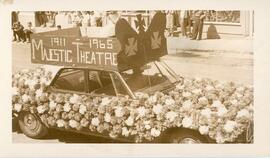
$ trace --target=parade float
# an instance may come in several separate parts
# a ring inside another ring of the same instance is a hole
[[[146,143],[150,142],[159,143],[253,143],[253,87],[232,82],[224,82],[203,78],[184,78],[178,75],[162,60],[162,56],[167,55],[166,40],[164,33],[166,20],[164,13],[158,12],[153,18],[146,32],[139,14],[136,23],[138,33],[123,19],[119,19],[115,25],[115,37],[82,37],[80,28],[74,28],[35,34],[31,35],[31,57],[32,63],[55,66],[41,66],[34,69],[27,69],[16,72],[12,77],[12,108],[14,116],[18,118],[20,127],[24,134],[33,138],[41,138],[45,136],[50,128],[54,128],[86,134],[105,137],[127,142]]]

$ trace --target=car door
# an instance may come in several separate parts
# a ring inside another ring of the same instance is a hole
[[[64,102],[56,102],[64,107],[66,103],[71,104],[70,110],[68,111],[60,112],[60,115],[58,119],[65,121],[70,124],[70,120],[73,120],[71,127],[67,130],[79,131],[83,133],[94,135],[109,137],[109,132],[101,132],[98,130],[100,126],[95,124],[94,119],[99,118],[100,125],[104,122],[100,121],[103,120],[104,114],[100,114],[97,109],[100,104],[96,102],[98,102],[102,99],[106,97],[110,98],[113,97],[125,97],[123,89],[119,88],[122,84],[112,78],[114,76],[113,72],[94,70],[85,69],[69,68],[65,68],[60,70],[50,86],[50,96],[57,96],[61,95],[65,98]],[[81,98],[85,98],[88,102],[83,102],[78,103],[71,100],[75,94]],[[81,106],[81,104],[85,104],[87,107],[87,111],[81,112],[80,107],[74,108],[74,106]],[[63,112],[72,117],[67,118],[63,118]],[[81,127],[86,121],[89,123],[85,126]],[[74,122],[80,125],[78,126],[74,126]],[[84,120],[84,122],[81,121]]]

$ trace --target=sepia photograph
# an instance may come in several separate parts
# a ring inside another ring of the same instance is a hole
[[[254,121],[253,67],[254,11],[248,10],[100,10],[92,11],[11,11],[12,53],[12,143],[161,143],[202,144],[206,143],[217,144],[253,144]]]

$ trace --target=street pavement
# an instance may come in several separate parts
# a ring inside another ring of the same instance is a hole
[[[236,82],[242,84],[253,84],[253,57],[252,53],[235,52],[221,51],[205,51],[177,50],[162,58],[175,72],[181,76],[186,77],[209,78],[216,80],[223,81],[231,81]],[[99,142],[108,143],[114,143],[113,141],[101,138],[66,132],[59,131],[55,130],[50,131],[50,135],[46,139],[38,140],[29,138],[22,134],[19,128],[16,120],[12,120],[12,134],[14,143],[101,143]],[[30,44],[24,43],[18,43],[14,42],[12,45],[12,69],[13,73],[22,69],[29,68],[33,68],[39,66],[39,65],[31,63],[30,56],[31,55]]]

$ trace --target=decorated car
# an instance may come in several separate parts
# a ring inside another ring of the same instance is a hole
[[[14,116],[18,118],[20,127],[23,133],[32,138],[42,138],[46,136],[50,128],[54,128],[114,139],[125,142],[149,143],[251,143],[253,139],[253,86],[243,85],[231,82],[223,82],[202,78],[183,78],[178,75],[162,60],[162,56],[167,55],[166,39],[164,34],[166,19],[163,13],[159,12],[155,14],[146,32],[140,15],[138,15],[136,23],[138,28],[138,33],[131,27],[125,19],[119,19],[115,27],[115,37],[82,37],[80,28],[74,28],[35,34],[31,35],[31,62],[46,65],[31,69],[20,70],[12,75],[12,108]]]

